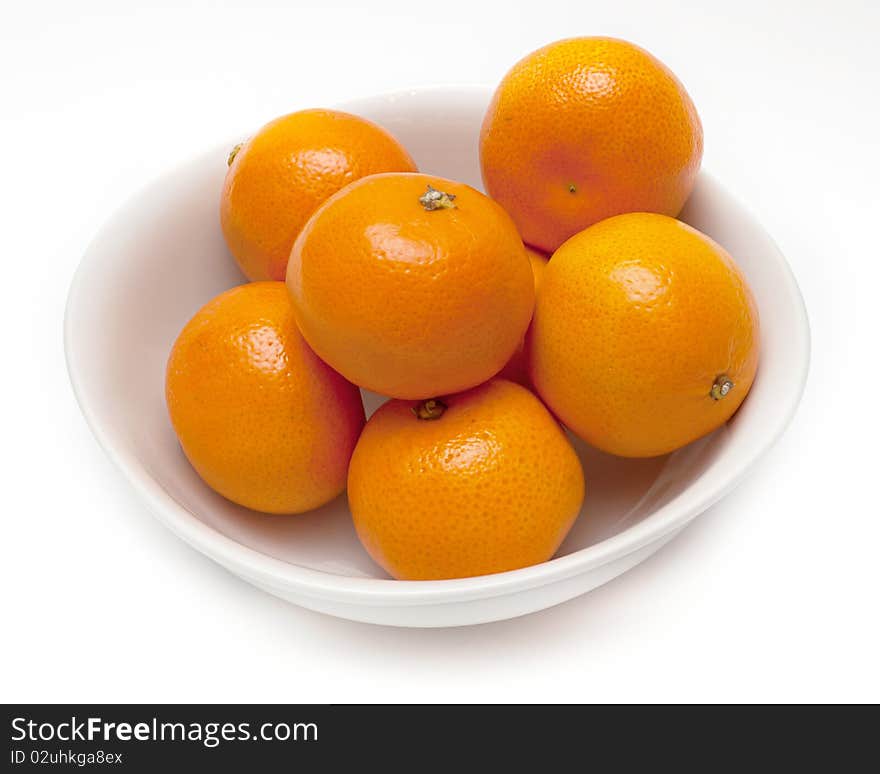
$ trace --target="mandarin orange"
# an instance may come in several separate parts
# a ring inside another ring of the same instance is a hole
[[[252,280],[283,280],[292,244],[305,222],[323,201],[346,185],[362,177],[379,172],[416,171],[415,163],[397,140],[381,127],[363,118],[339,111],[314,109],[295,112],[270,122],[230,154],[229,165],[221,196],[221,226],[229,248],[245,275]]]
[[[527,347],[532,383],[549,408],[577,435],[601,450],[626,457],[644,457],[665,454],[714,430],[730,418],[744,400],[755,378],[759,351],[759,324],[757,308],[745,279],[728,253],[710,238],[678,220],[658,214],[631,213],[604,220],[568,240],[552,255],[539,293]]]
[[[534,303],[534,284],[528,258],[512,220],[497,203],[467,185],[425,174],[379,174],[357,181],[329,199],[309,221],[294,244],[287,273],[287,281],[302,334],[318,355],[352,382],[391,397],[415,399],[461,391],[485,381],[501,369],[519,345],[531,317]]]
[[[365,418],[359,390],[321,361],[307,346],[296,326],[285,285],[280,282],[257,282],[233,288],[210,301],[188,322],[174,344],[166,369],[166,398],[170,418],[186,457],[206,483],[221,495],[248,508],[271,513],[297,513],[313,509],[333,499],[344,489],[349,459]]]
[[[457,578],[507,571],[542,562],[553,556],[579,513],[584,496],[584,479],[580,461],[560,426],[531,391],[498,378],[461,394],[420,402],[393,400],[380,407],[365,427],[351,460],[348,484],[350,508],[359,537],[372,558],[395,578],[411,580]]]
[[[485,115],[480,138],[480,159],[486,191],[509,211],[526,242],[550,253],[566,239],[596,221],[624,212],[647,211],[677,215],[693,187],[702,157],[703,137],[701,123],[689,95],[671,71],[649,53],[631,43],[611,38],[587,37],[557,41],[527,56],[504,76]]]
[[[498,375],[498,377],[510,380],[527,387],[531,386],[528,374],[528,364],[525,349],[525,336],[514,354]],[[536,297],[539,290],[548,259],[546,255],[526,245],[526,250],[532,269]]]

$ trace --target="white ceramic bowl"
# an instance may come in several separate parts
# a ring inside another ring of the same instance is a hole
[[[70,289],[65,326],[65,342],[70,378],[83,412],[100,444],[159,518],[184,540],[254,585],[301,606],[350,619],[399,626],[448,626],[478,623],[518,616],[559,603],[599,586],[645,559],[734,486],[783,431],[797,406],[808,370],[809,332],[803,301],[786,261],[755,219],[704,172],[681,218],[713,237],[730,251],[747,275],[761,311],[763,359],[751,394],[729,425],[668,457],[623,461],[579,445],[587,482],[586,508],[555,558],[538,566],[495,575],[449,581],[407,582],[390,580],[369,558],[357,541],[344,496],[311,514],[287,517],[261,515],[233,505],[207,489],[183,457],[167,418],[163,395],[165,359],[179,330],[201,305],[220,292],[244,281],[225,247],[218,222],[218,198],[229,148],[241,138],[231,138],[228,144],[171,171],[141,191],[113,216],[87,250]],[[374,120],[392,131],[412,153],[421,170],[480,186],[476,139],[490,90],[480,87],[443,87],[372,97],[340,107]],[[368,413],[379,404],[377,396],[365,395]]]

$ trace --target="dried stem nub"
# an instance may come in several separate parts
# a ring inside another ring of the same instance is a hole
[[[734,388],[734,382],[726,375],[722,374],[717,377],[714,382],[710,391],[710,395],[716,402],[722,399]]]
[[[448,406],[438,399],[429,399],[423,401],[417,405],[412,407],[412,411],[417,418],[423,420],[435,420],[440,418],[446,410]]]
[[[231,150],[228,155],[227,160],[227,166],[231,166],[236,156],[242,147],[243,143],[237,143]]]
[[[419,202],[426,211],[432,211],[440,209],[451,209],[455,208],[454,200],[456,196],[436,189],[428,183],[426,193],[419,198]]]

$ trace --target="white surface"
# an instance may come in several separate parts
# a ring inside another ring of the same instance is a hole
[[[7,271],[0,319],[4,324],[4,486],[2,700],[272,700],[276,701],[463,700],[880,700],[878,616],[877,417],[877,235],[880,118],[874,93],[880,69],[873,39],[880,17],[871,2],[809,3],[541,3],[525,9],[447,1],[444,11],[411,2],[345,11],[327,0],[312,7],[178,2],[139,8],[121,3],[19,4],[5,15],[0,37],[4,97],[0,104],[4,181],[0,194]],[[408,631],[354,624],[299,610],[249,587],[184,545],[148,514],[99,449],[79,414],[64,372],[60,320],[71,275],[92,234],[117,205],[158,172],[284,111],[422,83],[497,79],[517,57],[555,37],[594,33],[629,37],[664,59],[681,76],[700,110],[706,134],[705,165],[756,213],[791,262],[807,302],[813,334],[813,361],[804,401],[788,432],[746,483],[641,567],[589,595],[527,618],[466,629]]]
[[[370,560],[356,538],[345,496],[304,517],[281,518],[252,513],[216,495],[197,476],[180,449],[167,416],[163,379],[168,351],[187,320],[211,298],[244,280],[225,247],[217,215],[217,196],[226,170],[224,160],[234,139],[171,170],[132,197],[103,226],[87,250],[72,283],[65,318],[65,350],[74,390],[90,426],[117,466],[162,521],[190,544],[238,575],[283,598],[314,610],[362,622],[425,627],[476,624],[506,619],[550,607],[605,583],[649,557],[690,521],[734,488],[787,427],[802,393],[809,360],[809,331],[802,298],[785,260],[761,225],[703,171],[680,217],[723,245],[738,258],[756,299],[761,319],[762,366],[746,401],[732,421],[711,435],[669,456],[647,460],[624,460],[576,444],[589,484],[582,514],[552,561],[508,573],[440,582],[395,582]],[[423,88],[345,102],[340,107],[379,123],[403,143],[422,171],[480,186],[476,137],[491,95],[490,87]],[[368,415],[382,403],[380,396],[364,393]]]

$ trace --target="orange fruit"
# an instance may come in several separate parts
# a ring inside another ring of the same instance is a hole
[[[468,185],[427,175],[390,173],[361,179],[332,197],[312,217],[294,244],[286,278],[302,334],[319,356],[353,383],[391,397],[416,399],[457,392],[479,384],[497,373],[512,355],[528,326],[534,303],[534,285],[528,258],[512,220],[498,204]]]
[[[397,140],[378,125],[357,116],[338,111],[315,109],[292,113],[272,121],[231,153],[221,197],[221,225],[228,246],[244,274],[251,280],[283,280],[292,244],[308,218],[328,197],[355,180],[374,173],[396,171],[417,171],[414,162]]]
[[[528,365],[525,350],[525,336],[514,353],[514,354],[498,375],[499,378],[507,379],[528,387],[530,383],[528,375]],[[548,260],[547,256],[526,245],[526,252],[529,258],[533,274],[535,293],[537,295]]]
[[[759,324],[757,308],[745,279],[728,253],[704,234],[672,218],[658,214],[634,213],[607,219],[574,236],[553,253],[538,298],[529,337],[530,373],[534,387],[557,417],[582,439],[607,452],[631,458],[665,454],[719,427],[738,409],[753,383],[758,362]]]
[[[169,357],[166,376],[166,400],[172,424],[187,458],[205,482],[222,496],[249,508],[270,513],[297,513],[313,509],[333,499],[344,489],[349,459],[365,419],[359,391],[320,360],[307,346],[296,326],[284,282],[258,282],[234,288],[214,298],[191,319],[177,339]]]
[[[458,578],[513,570],[548,560],[555,553],[580,511],[584,495],[584,479],[580,461],[560,426],[531,391],[499,378],[457,395],[420,402],[393,400],[383,405],[368,421],[352,457],[348,482],[349,503],[359,538],[374,560],[395,578],[408,580]]]
[[[486,191],[509,211],[526,242],[550,253],[575,233],[600,220],[623,212],[646,211],[677,215],[693,187],[702,157],[703,140],[701,123],[689,95],[671,71],[649,53],[630,43],[612,38],[582,37],[553,43],[525,57],[506,74],[495,93],[485,117],[480,136],[481,165]]]

